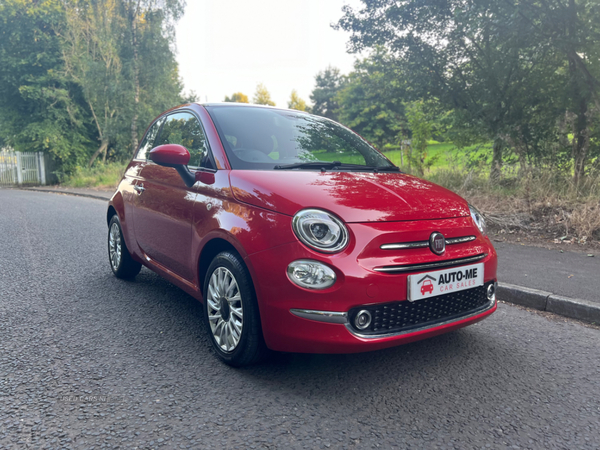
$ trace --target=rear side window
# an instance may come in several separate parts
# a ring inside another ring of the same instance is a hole
[[[137,154],[136,159],[146,160],[148,152],[155,146],[154,143],[161,125],[163,121],[162,117],[154,123],[150,128],[146,134],[140,146]]]
[[[208,153],[208,148],[203,130],[199,122],[193,114],[185,112],[180,112],[168,116],[155,146],[167,144],[176,144],[184,146],[190,153],[190,161],[188,165],[198,167],[212,167]]]

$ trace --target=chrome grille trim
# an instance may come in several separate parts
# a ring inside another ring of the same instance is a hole
[[[379,272],[396,273],[409,272],[437,268],[444,268],[476,262],[481,260],[488,256],[487,252],[471,257],[441,261],[423,264],[403,265],[387,266],[372,269]]]
[[[409,249],[418,248],[422,248],[429,247],[429,240],[425,241],[420,241],[401,243],[384,244],[379,247],[383,250]],[[447,238],[446,241],[446,245],[450,245],[468,242],[475,240],[477,236],[463,236],[465,237]]]
[[[416,241],[414,242],[400,243],[388,244],[384,244],[379,247],[383,250],[407,249],[418,248],[422,248],[429,247],[429,241]]]
[[[462,237],[450,238],[446,239],[446,245],[449,245],[463,243],[472,241],[476,239],[476,236],[466,236]]]

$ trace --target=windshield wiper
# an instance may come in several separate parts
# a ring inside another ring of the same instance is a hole
[[[354,169],[359,170],[367,170],[377,172],[400,172],[399,168],[395,166],[372,166],[347,163],[336,166],[342,169],[346,169],[350,170]]]
[[[375,169],[380,172],[400,172],[400,168],[396,166],[382,166],[380,167],[376,167]]]
[[[363,165],[347,163],[343,163],[339,161],[328,162],[310,161],[311,162],[306,162],[283,165],[276,165],[273,170],[297,169],[308,169],[312,168],[321,169],[333,169],[338,168],[350,170],[367,170],[377,172],[400,172],[399,168],[395,166],[382,166],[376,167],[367,165]]]
[[[309,162],[305,162],[283,165],[276,165],[273,170],[280,170],[300,168],[300,169],[305,168],[330,169],[341,165],[342,163],[338,161],[328,162],[313,161]]]

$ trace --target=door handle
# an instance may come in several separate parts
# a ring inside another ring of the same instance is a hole
[[[139,185],[134,185],[134,190],[136,190],[140,195],[144,190],[145,192],[145,187],[144,189],[143,184]]]

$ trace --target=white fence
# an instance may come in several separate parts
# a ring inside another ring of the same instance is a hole
[[[44,154],[40,152],[24,152],[0,151],[0,185],[31,184],[46,185],[46,171]]]

